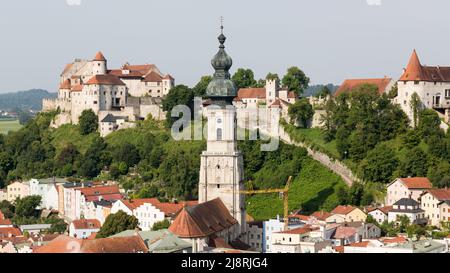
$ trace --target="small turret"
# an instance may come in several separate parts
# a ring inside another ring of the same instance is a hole
[[[93,65],[93,74],[96,75],[103,75],[107,74],[107,61],[103,54],[99,51],[96,55],[92,61]]]

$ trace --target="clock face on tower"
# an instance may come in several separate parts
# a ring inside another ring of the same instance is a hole
[[[220,118],[217,119],[217,124],[221,124],[222,123],[222,119]]]

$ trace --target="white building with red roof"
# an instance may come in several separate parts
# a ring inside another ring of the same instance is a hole
[[[57,99],[45,99],[43,102],[43,111],[52,111],[59,108],[61,112],[52,125],[58,127],[63,124],[70,123],[77,124],[79,117],[84,110],[92,109],[99,118],[100,123],[107,115],[120,116],[126,116],[128,120],[133,121],[137,119],[146,119],[149,113],[156,119],[161,119],[160,109],[148,111],[147,107],[143,110],[139,105],[127,103],[129,98],[139,98],[145,96],[155,98],[162,98],[166,96],[171,88],[175,85],[175,80],[170,74],[162,74],[156,66],[152,64],[138,65],[125,64],[119,69],[108,70],[107,60],[101,52],[98,52],[92,60],[81,60],[77,59],[72,63],[67,65],[60,76],[60,83]],[[154,101],[146,100],[142,105],[155,105]],[[119,125],[115,130],[121,129]]]
[[[410,102],[413,94],[416,93],[419,97],[421,103],[420,107],[424,108],[435,109],[439,114],[448,123],[450,120],[450,67],[438,66],[430,66],[422,65],[417,54],[416,50],[414,50],[411,56],[408,64],[398,82],[398,95],[396,100],[411,120],[413,120],[413,110],[411,107]],[[444,129],[449,127],[443,124]]]
[[[380,207],[374,208],[372,207],[367,209],[367,214],[371,216],[377,223],[382,224],[383,222],[388,220],[388,215],[389,211],[393,209],[393,206],[386,206],[384,207]]]
[[[382,78],[378,78],[358,79],[347,79],[342,83],[338,89],[335,94],[336,97],[345,93],[349,93],[364,85],[373,85],[377,87],[378,94],[381,95],[389,92],[395,84],[395,81],[391,78],[386,77]]]
[[[118,211],[122,211],[134,216],[138,219],[139,223],[139,228],[144,231],[151,230],[155,223],[163,221],[167,219],[171,222],[175,219],[176,215],[181,211],[184,206],[190,206],[198,204],[196,201],[192,201],[175,203],[161,202],[156,198],[148,198],[146,199],[120,200],[114,203],[111,209],[111,213],[117,213]]]
[[[415,177],[411,178],[398,178],[392,182],[387,186],[387,192],[385,204],[387,206],[391,206],[395,203],[401,199],[406,198],[410,198],[416,201],[419,201],[419,198],[423,192],[432,188],[432,184],[428,178],[424,177]]]
[[[80,239],[86,239],[92,235],[90,234],[96,233],[100,230],[101,226],[101,222],[95,219],[80,219],[78,220],[73,220],[69,226],[69,236],[74,237]]]
[[[441,226],[441,222],[450,222],[450,189],[429,189],[422,194],[420,198],[421,207],[425,212],[425,216],[428,220],[428,223],[435,226]]]

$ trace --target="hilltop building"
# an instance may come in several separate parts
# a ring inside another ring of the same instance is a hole
[[[377,88],[378,94],[381,95],[385,93],[387,94],[392,88],[395,84],[395,81],[391,78],[386,77],[382,78],[362,79],[346,79],[338,89],[335,94],[335,96],[338,96],[345,93],[348,93],[366,84],[375,85]]]
[[[398,95],[396,100],[411,120],[413,120],[413,110],[411,106],[411,99],[413,94],[416,93],[420,99],[421,108],[435,109],[440,116],[446,123],[450,122],[450,67],[436,66],[426,66],[421,64],[417,53],[414,49],[407,66],[398,82]],[[444,129],[449,128],[443,124],[443,125]]]
[[[146,118],[149,114],[155,119],[159,120],[164,118],[160,99],[166,96],[175,83],[175,79],[168,74],[162,74],[154,64],[136,65],[125,64],[119,69],[108,70],[106,57],[99,51],[92,60],[83,60],[77,59],[65,67],[60,77],[60,84],[57,99],[44,99],[43,104],[43,111],[51,111],[59,109],[60,113],[52,126],[57,127],[63,124],[70,123],[77,124],[83,110],[92,109],[99,119],[101,134],[104,136],[115,130],[131,126],[129,122]],[[140,100],[141,96],[149,99]],[[150,98],[158,98],[153,100]]]

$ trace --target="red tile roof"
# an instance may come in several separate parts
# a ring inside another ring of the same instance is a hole
[[[102,200],[111,201],[115,201],[123,199],[123,195],[120,193],[114,193],[112,194],[106,194],[96,195],[86,196],[85,198],[87,202],[98,201]]]
[[[310,216],[312,216],[319,220],[324,221],[329,217],[333,215],[332,214],[327,212],[319,211],[320,212],[315,212]]]
[[[358,231],[356,228],[352,227],[349,227],[341,226],[337,228],[333,237],[336,239],[343,239],[348,238],[355,235]]]
[[[101,227],[100,221],[99,221],[96,219],[79,219],[81,220],[76,220],[72,221],[72,223],[75,229],[100,229]]]
[[[386,244],[395,243],[404,243],[408,241],[407,238],[399,236],[400,237],[388,238],[381,239],[382,242]]]
[[[153,206],[161,211],[165,213],[166,216],[172,216],[176,214],[180,211],[181,211],[184,206],[193,206],[198,204],[198,202],[196,201],[190,201],[175,203],[164,203],[160,202],[157,198],[148,198],[146,199],[123,200],[122,201],[125,206],[126,206],[131,210],[133,210],[147,203],[151,204]]]
[[[137,253],[142,252],[147,253],[148,249],[145,244],[145,243],[139,236],[107,238],[91,240],[84,240],[72,238],[67,236],[62,235],[45,245],[33,250],[33,253]]]
[[[416,177],[412,178],[399,178],[408,189],[430,189],[433,187],[432,184],[428,178],[424,177]]]
[[[60,85],[59,89],[71,89],[71,83],[69,79],[67,79]]]
[[[102,195],[115,194],[120,193],[120,190],[118,186],[99,186],[97,187],[91,187],[81,188],[77,189],[81,192],[82,195],[87,196],[98,196]]]
[[[430,193],[433,196],[438,200],[441,201],[445,201],[450,200],[450,189],[431,189],[426,192]]]
[[[247,99],[251,98],[264,99],[266,98],[266,89],[264,88],[240,88],[238,92],[238,99]]]
[[[344,253],[344,246],[336,246],[334,247],[333,248],[339,253]]]
[[[144,75],[148,74],[151,71],[156,69],[156,66],[152,64],[138,65],[134,65],[126,64],[121,68],[124,70],[136,71],[140,72]]]
[[[356,209],[355,207],[351,206],[343,206],[341,205],[337,207],[330,213],[335,214],[337,214],[346,215],[351,212],[355,209]]]
[[[15,236],[21,236],[22,234],[21,230],[17,228],[11,227],[7,227],[3,228],[0,228],[0,238],[5,238]]]
[[[302,227],[286,231],[282,231],[277,233],[284,234],[296,234],[300,235],[307,234],[314,230],[310,227],[308,226],[304,226],[306,227]]]
[[[0,226],[11,226],[12,224],[12,222],[8,219],[0,219]]]
[[[71,87],[71,92],[81,92],[83,89],[83,85],[79,84],[77,85],[75,85]]]
[[[117,70],[110,70],[109,69],[108,74],[114,75],[120,78],[141,78],[145,75],[138,71],[131,71],[127,74],[123,74],[123,70],[119,69],[115,69]]]
[[[291,91],[289,92],[288,93],[288,98],[298,98],[298,96],[295,92]]]
[[[116,76],[111,74],[108,74],[104,75],[96,75],[91,78],[85,85],[99,84],[100,85],[125,85],[125,83]]]
[[[100,52],[97,52],[96,56],[94,57],[93,61],[106,61],[106,59],[102,53],[103,52],[98,51]]]
[[[401,77],[399,81],[417,81],[440,82],[450,82],[450,67],[432,66],[424,66],[421,64],[418,56],[416,50],[414,50],[411,56],[407,67]]]
[[[376,78],[374,79],[348,79],[344,81],[344,82],[339,88],[336,92],[335,96],[338,96],[344,93],[349,92],[350,92],[356,88],[357,88],[364,84],[369,84],[376,85],[378,88],[378,92],[380,95],[389,90],[386,90],[386,89],[393,79],[389,78]]]
[[[143,81],[146,82],[161,82],[162,80],[162,76],[157,73],[153,71],[151,72],[145,77]]]
[[[229,228],[238,223],[230,214],[228,210],[221,200],[218,198],[213,200],[190,207],[184,207],[169,228],[171,232],[182,238],[196,238],[207,237],[210,235],[220,232]]]
[[[364,248],[368,247],[368,246],[370,242],[368,241],[362,241],[364,242],[359,242],[353,243],[348,246],[353,247],[364,247]]]

